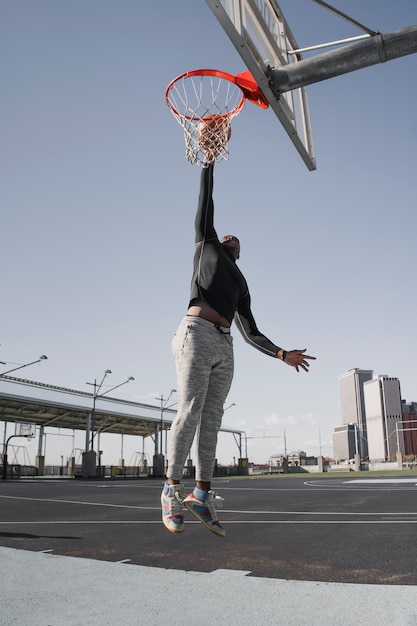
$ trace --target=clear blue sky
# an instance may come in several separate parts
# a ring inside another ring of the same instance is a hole
[[[84,390],[109,367],[112,386],[134,375],[135,380],[119,390],[119,397],[147,403],[176,386],[170,340],[187,306],[194,248],[193,228],[200,169],[185,162],[182,131],[165,105],[164,90],[172,78],[189,69],[212,66],[235,74],[246,68],[204,0],[141,2],[134,0],[2,0],[0,4],[1,96],[1,310],[0,360],[11,365],[27,363],[46,353],[49,359],[20,373],[29,379]],[[250,285],[254,315],[262,332],[286,349],[305,348],[318,358],[307,376],[250,348],[235,329],[236,372],[223,425],[247,431],[249,459],[266,463],[270,454],[283,451],[282,433],[285,428],[288,449],[319,454],[319,431],[323,454],[332,454],[332,430],[341,423],[337,376],[356,367],[399,378],[404,399],[417,401],[415,370],[417,298],[415,284],[417,97],[417,55],[412,55],[310,86],[308,90],[318,170],[309,172],[273,114],[248,104],[234,123],[229,161],[215,167],[216,226],[219,234],[235,233],[243,244],[239,264]],[[309,0],[279,1],[300,47],[362,34],[357,29]],[[408,0],[333,0],[334,5],[360,22],[383,33],[417,23],[417,4]],[[70,439],[52,437],[48,443],[49,463],[69,454]],[[220,436],[218,461],[229,463],[238,452],[231,436]],[[120,457],[120,444],[102,437],[103,463],[112,464]],[[125,442],[125,460],[140,445]]]

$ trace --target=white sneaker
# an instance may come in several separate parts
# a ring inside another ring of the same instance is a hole
[[[213,533],[220,537],[225,537],[225,530],[220,524],[217,519],[217,514],[215,508],[215,503],[221,505],[223,498],[217,495],[212,491],[208,491],[208,497],[205,501],[201,501],[196,498],[193,493],[190,494],[182,500],[183,505],[200,521]]]
[[[182,502],[183,492],[183,485],[179,484],[169,485],[165,482],[161,495],[162,516],[162,520],[166,528],[173,533],[180,533],[184,531],[184,522]]]

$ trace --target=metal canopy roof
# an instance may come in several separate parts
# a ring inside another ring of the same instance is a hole
[[[45,427],[72,429],[85,431],[88,417],[93,408],[93,394],[8,376],[0,376],[0,421],[30,423]],[[109,433],[147,437],[155,435],[156,429],[161,427],[161,407],[108,397],[96,397],[95,430],[101,433]],[[172,423],[172,417],[167,417],[167,414],[176,415],[174,410],[165,407],[163,411],[163,429],[168,430]],[[242,431],[225,428],[221,428],[223,432],[241,435]]]
[[[37,400],[0,393],[0,421],[31,423],[45,427],[65,428],[85,431],[87,419],[91,409],[74,406],[64,403],[51,402],[47,400]],[[147,418],[119,413],[109,410],[95,409],[95,427],[101,432],[113,432],[113,433],[146,436],[153,434],[155,430],[155,423],[159,424],[160,420],[156,418]],[[168,428],[168,424],[164,422],[164,428]]]
[[[45,427],[86,430],[87,419],[92,410],[94,394],[0,375],[0,421],[31,423]],[[161,426],[161,407],[107,397],[96,399],[95,417],[95,429],[101,432],[141,436],[146,437],[155,434],[156,425]],[[169,429],[173,419],[167,419],[165,413],[176,413],[169,409],[164,409],[163,429]],[[2,383],[8,382],[7,386]]]

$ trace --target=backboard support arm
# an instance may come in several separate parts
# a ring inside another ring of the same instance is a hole
[[[346,21],[362,30],[372,36],[378,34],[378,31],[370,29],[356,20],[327,3],[322,0],[312,0],[321,6],[327,9],[331,12],[346,20]]]
[[[303,59],[296,63],[279,68],[268,68],[268,75],[271,89],[277,97],[286,92],[363,68],[388,61],[417,52],[417,25],[400,29],[384,35],[378,34],[364,40],[337,50],[329,51],[308,59]]]

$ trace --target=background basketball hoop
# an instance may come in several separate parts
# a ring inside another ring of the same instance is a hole
[[[15,432],[15,436],[30,438],[34,438],[35,437],[36,429],[36,425],[31,423],[16,423]]]

